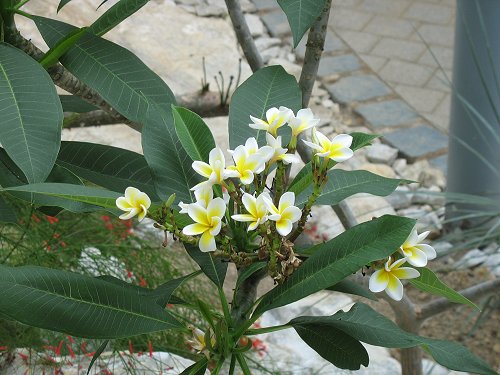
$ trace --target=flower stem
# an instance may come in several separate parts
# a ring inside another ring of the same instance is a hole
[[[252,329],[245,331],[244,335],[248,336],[253,335],[268,333],[274,332],[290,328],[292,327],[288,325],[280,325],[278,326],[268,327],[256,329]]]
[[[236,353],[235,355],[242,370],[244,375],[251,375],[251,372],[249,368],[245,358],[243,354],[239,353]]]

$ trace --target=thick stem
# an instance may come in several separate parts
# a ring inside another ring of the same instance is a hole
[[[257,71],[264,66],[261,56],[256,46],[247,24],[242,10],[240,5],[239,0],[225,0],[228,11],[238,42],[242,48],[243,52],[248,63],[253,72]]]
[[[231,314],[235,328],[241,325],[248,319],[251,312],[253,304],[255,303],[257,292],[257,288],[260,282],[267,274],[267,270],[263,269],[254,273],[242,283],[240,287],[235,291],[234,298],[232,302],[232,309]],[[243,269],[239,269],[238,273],[241,273]]]

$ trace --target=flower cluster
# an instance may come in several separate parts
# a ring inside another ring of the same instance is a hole
[[[398,251],[402,257],[398,260],[393,254],[385,263],[384,268],[378,270],[371,275],[369,282],[369,289],[373,292],[380,292],[385,290],[388,295],[393,299],[397,301],[401,300],[403,296],[403,285],[400,280],[417,278],[421,275],[416,269],[409,267],[400,267],[406,262],[415,267],[422,267],[426,266],[428,261],[436,258],[436,253],[434,248],[427,244],[420,243],[429,235],[428,231],[419,235],[414,227],[410,234]]]

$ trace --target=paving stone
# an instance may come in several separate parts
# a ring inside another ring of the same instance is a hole
[[[371,52],[373,55],[410,61],[414,61],[418,59],[422,54],[426,48],[424,44],[401,39],[389,38],[383,38],[376,45]]]
[[[247,23],[252,36],[257,37],[263,35],[265,31],[265,28],[259,16],[252,14],[245,14],[245,19]]]
[[[342,41],[339,37],[332,32],[328,32],[325,42],[323,53],[329,53],[347,49],[347,47]],[[299,59],[303,59],[305,54],[307,39],[307,34],[306,34],[295,49],[295,54]]]
[[[398,150],[396,149],[381,143],[377,143],[368,147],[366,156],[369,161],[375,163],[379,163],[391,165],[396,159],[398,154]]]
[[[356,31],[342,30],[341,35],[348,45],[358,53],[366,53],[372,50],[375,45],[380,39],[380,37],[371,33],[363,32]]]
[[[451,92],[451,88],[452,70],[446,70],[443,72],[442,70],[438,69],[425,85],[427,88],[440,90],[447,93]]]
[[[412,86],[403,85],[399,85],[395,87],[395,91],[403,97],[407,102],[409,104],[419,112],[431,112],[435,110],[438,106],[446,95],[443,92],[436,90]]]
[[[453,46],[454,42],[454,27],[450,25],[450,26],[435,25],[429,24],[422,24],[418,29],[420,35],[416,35],[416,39],[420,39],[420,36],[427,44],[434,45],[441,45],[447,47]]]
[[[446,176],[447,172],[447,163],[448,159],[447,155],[443,155],[432,159],[429,159],[429,163],[433,166],[437,168],[442,171]]]
[[[335,100],[342,103],[362,101],[391,94],[391,89],[387,86],[374,75],[360,75],[358,76],[351,76],[340,79],[339,81],[327,87],[327,89]]]
[[[448,48],[441,46],[431,46],[432,55],[428,48],[418,60],[418,63],[426,65],[433,67],[440,67],[446,69],[452,69],[453,63],[453,48]]]
[[[333,0],[332,3],[332,8],[335,9],[339,7],[348,8],[355,8],[358,4],[362,2],[362,0]]]
[[[410,0],[364,0],[357,8],[366,12],[375,13],[386,15],[397,16],[401,15],[410,4]]]
[[[359,54],[360,58],[373,70],[377,72],[387,63],[388,59],[376,56],[374,56],[366,54]]]
[[[405,13],[404,16],[407,18],[427,23],[441,24],[445,25],[449,23],[453,16],[453,12],[451,7],[420,2],[414,2],[410,7]]]
[[[409,36],[413,33],[413,26],[409,21],[401,19],[379,16],[375,16],[367,25],[363,30],[365,32],[371,33],[382,36],[393,37],[397,35],[400,38],[405,38]]]
[[[368,123],[377,128],[389,127],[411,123],[418,119],[419,115],[404,102],[401,100],[389,100],[386,101],[361,105],[356,108],[355,112],[362,116]]]
[[[369,13],[339,7],[332,12],[329,19],[329,23],[335,30],[339,30],[343,29],[352,30],[358,31],[363,29],[367,24],[373,16]]]
[[[448,145],[448,138],[440,132],[426,125],[420,125],[414,128],[395,131],[384,135],[384,140],[392,146],[399,149],[401,153],[407,157],[410,161],[444,151]]]
[[[322,58],[319,65],[318,71],[318,75],[320,78],[341,73],[354,71],[360,69],[362,65],[359,59],[353,53],[348,55],[334,56],[335,57],[327,56]]]
[[[274,0],[252,0],[253,3],[258,10],[278,9],[279,9],[279,7],[278,3]]]
[[[262,16],[262,20],[269,31],[272,37],[277,37],[285,35],[291,33],[289,25],[285,14],[280,10],[267,13]]]
[[[419,86],[425,84],[433,74],[435,69],[408,62],[397,60],[390,60],[379,73],[383,79],[393,83]]]

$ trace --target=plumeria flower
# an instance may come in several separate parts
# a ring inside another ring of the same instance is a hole
[[[276,222],[276,228],[279,234],[286,237],[291,231],[294,223],[300,219],[301,215],[301,210],[297,207],[294,206],[295,198],[295,194],[292,192],[286,192],[281,197],[277,208],[267,194],[262,195],[270,214],[268,219]]]
[[[204,177],[209,179],[194,186],[191,190],[196,190],[200,188],[205,185],[211,186],[215,184],[221,184],[223,180],[227,177],[225,173],[225,159],[222,151],[218,146],[210,151],[209,156],[209,164],[201,161],[194,161],[192,164],[192,168],[199,174]]]
[[[243,204],[248,213],[249,214],[238,214],[231,216],[234,220],[242,222],[251,222],[248,228],[248,232],[254,230],[261,224],[267,221],[268,217],[267,216],[268,210],[266,204],[264,200],[264,193],[260,194],[257,198],[247,193],[244,193],[242,199]]]
[[[318,125],[321,119],[315,119],[312,111],[309,107],[298,111],[296,116],[291,118],[288,123],[289,126],[292,130],[292,136],[297,136],[304,131],[309,129]]]
[[[148,210],[151,205],[151,201],[147,194],[134,187],[127,187],[125,191],[125,196],[116,199],[116,206],[121,210],[126,212],[118,217],[123,220],[129,220],[136,215],[138,215],[138,220],[142,221],[146,215]]]
[[[385,267],[372,274],[369,281],[369,289],[373,292],[377,293],[385,290],[389,297],[397,301],[401,300],[403,296],[403,286],[400,280],[405,279],[412,279],[420,276],[420,273],[415,269],[408,267],[401,267],[407,260],[405,257],[394,262],[390,256],[388,260],[385,264]]]
[[[202,252],[208,252],[216,250],[215,236],[220,233],[222,222],[226,209],[226,205],[222,198],[215,198],[209,202],[206,208],[199,204],[190,204],[188,207],[188,215],[196,222],[183,228],[183,233],[190,236],[202,234],[199,243],[199,247]]]
[[[431,246],[427,244],[420,243],[427,237],[430,232],[428,231],[421,233],[419,236],[415,226],[406,240],[403,244],[400,249],[402,255],[407,258],[408,263],[416,267],[425,267],[428,261],[436,258],[436,253],[435,249]]]
[[[195,196],[196,200],[196,203],[190,203],[193,204],[198,204],[207,209],[208,204],[213,198],[213,187],[209,184],[205,184],[200,187],[194,191]],[[179,207],[181,208],[180,213],[187,214],[188,212],[188,208],[190,204],[182,203],[184,202],[179,202]]]
[[[188,342],[193,349],[199,353],[203,353],[209,359],[209,352],[207,344],[205,340],[205,332],[195,327],[189,326],[192,331],[192,338]],[[216,344],[216,340],[213,334],[210,333],[210,342],[212,347],[215,347]]]
[[[282,147],[281,139],[282,140],[281,136],[277,136],[276,138],[270,134],[266,132],[266,138],[268,145],[273,149],[273,153],[269,161],[271,163],[281,160],[285,164],[295,163],[299,161],[299,159],[296,155],[287,153],[288,149]]]
[[[265,168],[265,163],[272,157],[273,151],[271,147],[265,146],[261,149],[258,148],[255,138],[249,138],[244,145],[237,146],[234,151],[230,151],[232,155],[235,165],[228,167],[226,173],[228,177],[232,177],[239,178],[242,183],[246,185],[251,184],[254,179],[254,175],[262,172]]]
[[[354,152],[350,148],[353,140],[352,136],[345,134],[340,134],[334,137],[331,142],[325,135],[313,128],[312,142],[304,140],[304,143],[316,151],[316,155],[327,159],[331,159],[337,162],[342,162],[352,157]]]
[[[293,115],[293,111],[286,107],[282,106],[278,108],[280,109],[274,107],[267,110],[266,113],[266,121],[250,116],[253,123],[248,125],[252,128],[259,130],[264,130],[273,135],[273,136],[277,136],[277,129],[282,126],[286,124]]]

